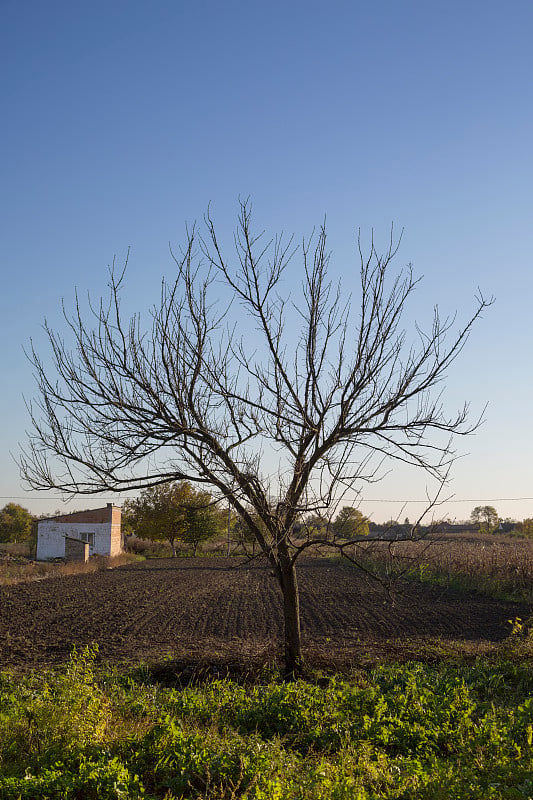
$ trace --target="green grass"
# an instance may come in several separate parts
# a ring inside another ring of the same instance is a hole
[[[178,689],[152,683],[148,668],[126,672],[95,667],[95,648],[73,655],[66,669],[21,678],[5,673],[0,678],[0,800],[59,798],[168,798],[247,798],[253,800],[341,800],[484,798],[533,798],[533,674],[531,641],[519,637],[507,647],[511,659],[494,662],[386,665],[347,676],[332,675],[286,683],[270,671],[264,682],[241,684],[224,679]]]

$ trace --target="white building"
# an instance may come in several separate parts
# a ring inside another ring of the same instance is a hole
[[[89,544],[89,555],[99,555],[114,556],[119,554],[122,550],[121,525],[121,509],[108,503],[105,508],[76,512],[38,521],[37,545],[36,560],[48,560],[58,558],[65,558],[65,551],[66,539],[75,539]]]

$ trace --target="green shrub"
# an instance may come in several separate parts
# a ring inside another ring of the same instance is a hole
[[[337,676],[316,683],[302,680],[286,684],[277,679],[244,687],[226,679],[178,690],[149,684],[148,675],[97,670],[95,647],[74,655],[64,670],[18,679],[8,674],[0,675],[0,800],[123,798],[210,800],[376,800],[383,797],[399,800],[446,800],[450,798],[531,799],[533,790],[533,666],[524,662],[491,664],[481,659],[473,665],[385,665],[350,679]]]

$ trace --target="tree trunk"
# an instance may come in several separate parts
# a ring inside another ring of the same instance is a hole
[[[280,566],[278,571],[283,597],[284,625],[284,646],[285,676],[290,677],[296,677],[302,673],[303,663],[301,648],[301,638],[299,596],[298,586],[295,565],[287,561]]]

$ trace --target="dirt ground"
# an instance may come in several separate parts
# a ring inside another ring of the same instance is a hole
[[[281,652],[282,618],[279,590],[265,563],[240,564],[238,559],[201,558],[193,559],[156,559],[95,573],[47,579],[0,588],[0,668],[28,669],[65,662],[73,648],[96,642],[102,660],[115,663],[154,662],[170,657],[185,663],[270,663],[277,660]],[[373,655],[414,655],[423,643],[439,638],[461,642],[472,649],[503,640],[510,632],[509,618],[531,616],[533,609],[416,584],[405,585],[392,597],[375,582],[370,582],[349,566],[315,558],[300,562],[299,573],[304,651],[310,664],[350,667]]]

